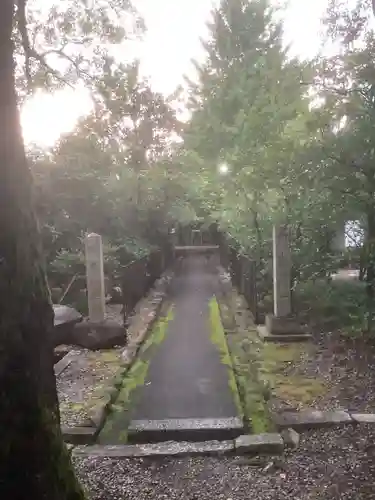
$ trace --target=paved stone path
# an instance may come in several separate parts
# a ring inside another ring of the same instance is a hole
[[[156,348],[150,363],[145,384],[136,390],[135,399],[136,403],[132,412],[132,420],[137,421],[177,419],[230,419],[239,416],[229,384],[228,369],[222,362],[218,348],[211,340],[209,309],[209,301],[215,295],[216,277],[211,271],[204,256],[193,256],[185,260],[181,274],[175,278],[172,284],[173,319],[168,324],[166,336],[162,343]]]

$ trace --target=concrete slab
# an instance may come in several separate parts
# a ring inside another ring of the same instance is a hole
[[[83,457],[87,456],[92,457],[114,458],[118,459],[125,458],[150,457],[160,458],[165,457],[172,457],[217,455],[229,454],[234,452],[234,442],[229,440],[224,441],[184,442],[169,441],[161,443],[149,444],[127,445],[108,445],[102,446],[98,445],[88,446],[79,446],[74,448],[73,455]]]
[[[132,421],[128,429],[128,436],[129,442],[156,442],[173,440],[186,441],[220,440],[223,435],[228,439],[235,438],[243,432],[244,428],[242,419],[237,417],[232,418],[212,418],[190,419],[191,418],[182,419],[144,420]]]

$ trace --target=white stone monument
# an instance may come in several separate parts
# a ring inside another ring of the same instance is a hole
[[[273,228],[273,281],[274,303],[274,314],[265,315],[265,326],[259,326],[258,329],[260,335],[264,341],[278,342],[282,343],[309,340],[311,336],[308,331],[307,327],[300,324],[297,319],[291,316],[292,311],[291,302],[291,275],[292,263],[289,242],[289,229],[287,225],[275,225]]]
[[[287,225],[275,225],[273,228],[273,278],[274,300],[274,315],[277,317],[285,317],[291,314],[291,256],[289,244],[289,230]]]
[[[86,268],[88,301],[89,321],[93,323],[99,323],[105,321],[105,288],[104,275],[103,256],[102,239],[100,235],[95,233],[91,233],[86,236],[85,241]]]

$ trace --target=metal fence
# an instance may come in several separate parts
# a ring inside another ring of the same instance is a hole
[[[229,271],[233,283],[239,291],[245,298],[248,305],[249,309],[253,315],[255,323],[259,323],[257,284],[257,272],[255,260],[251,259],[247,256],[242,254],[222,236],[220,243],[220,261],[223,267]]]
[[[141,298],[145,296],[156,280],[160,277],[167,267],[171,265],[173,261],[173,253],[170,247],[167,247],[153,252],[147,256],[130,263],[122,269],[121,276],[121,285],[124,319],[126,319],[129,315]]]

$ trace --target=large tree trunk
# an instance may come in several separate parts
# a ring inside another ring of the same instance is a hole
[[[372,331],[374,316],[374,307],[375,285],[375,211],[373,207],[369,205],[367,212],[367,238],[365,243],[366,247],[366,284],[367,306],[368,319],[367,326],[368,331]],[[372,192],[370,200],[373,199],[374,194]]]
[[[14,77],[12,30],[14,13],[14,0],[2,0],[0,22],[0,498],[6,500],[41,499],[50,500],[83,500],[83,493],[75,478],[67,450],[63,443],[60,429],[57,397],[53,367],[53,352],[51,338],[53,322],[53,314],[44,270],[41,262],[40,237],[33,208],[31,175],[28,168],[20,129]]]

